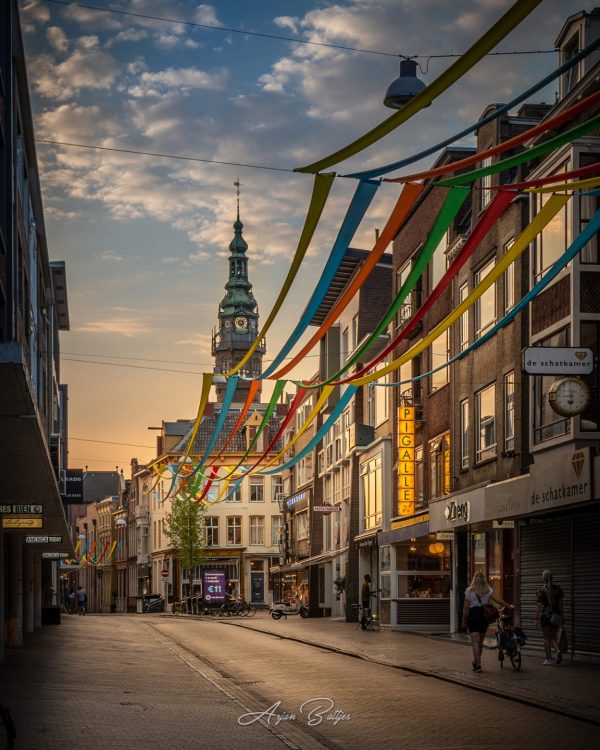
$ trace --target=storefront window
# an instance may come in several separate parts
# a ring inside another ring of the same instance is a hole
[[[486,543],[486,535],[482,533],[472,534],[472,568],[471,573],[473,574],[480,569],[487,577]]]
[[[403,598],[448,598],[450,589],[450,544],[437,541],[434,533],[430,535],[404,543],[396,545],[396,567],[398,586],[398,597]]]
[[[379,582],[381,590],[380,595],[381,599],[390,599],[390,547],[386,546],[379,549],[379,565],[380,571]]]
[[[488,582],[497,595],[501,595],[502,589],[502,531],[497,529],[488,534],[488,541],[489,545],[488,556]]]

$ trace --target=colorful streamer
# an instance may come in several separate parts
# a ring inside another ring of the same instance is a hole
[[[341,177],[359,179],[373,179],[417,162],[463,138],[472,134],[482,127],[499,118],[536,93],[568,71],[591,53],[600,47],[600,36],[580,52],[569,59],[550,74],[518,96],[501,106],[485,117],[451,137],[411,156],[396,162],[378,168],[342,175]]]
[[[355,294],[362,285],[400,229],[425,186],[406,184],[403,189],[393,210],[379,238],[358,272],[340,298],[328,314],[322,324],[306,345],[287,364],[270,378],[278,378],[286,374],[296,366],[304,357],[324,336],[350,302]]]
[[[600,126],[600,114],[579,125],[574,127],[543,143],[488,166],[446,179],[437,181],[433,184],[439,186],[452,186],[463,185],[506,170],[537,158],[565,145],[590,132]]]
[[[439,323],[422,339],[401,356],[376,372],[362,377],[353,379],[351,383],[355,386],[365,385],[376,379],[396,370],[422,352],[453,324],[493,284],[528,246],[566,203],[570,200],[571,196],[567,195],[552,195],[543,207],[490,272],[465,299],[447,316]]]
[[[334,173],[315,175],[312,195],[307,216],[292,263],[281,290],[269,315],[246,354],[225,376],[230,376],[241,370],[264,338],[284,302],[301,265],[317,226],[328,196],[335,176]]]
[[[361,181],[358,185],[347,212],[320,279],[297,325],[277,355],[260,377],[264,379],[270,376],[297,342],[308,326],[328,291],[330,286],[359,225],[372,201],[375,194],[380,186],[380,182]]]
[[[394,130],[424,108],[428,106],[442,93],[458,80],[502,40],[530,13],[540,4],[541,0],[518,0],[479,40],[435,80],[401,109],[374,128],[347,146],[309,165],[295,170],[299,172],[317,173],[360,152]]]
[[[582,112],[584,112],[600,101],[600,91],[598,91],[557,115],[544,121],[537,125],[517,135],[494,146],[457,161],[452,162],[421,172],[395,178],[385,178],[384,182],[400,183],[413,182],[421,180],[428,180],[443,175],[456,172],[490,157],[513,150],[517,146],[572,119]]]

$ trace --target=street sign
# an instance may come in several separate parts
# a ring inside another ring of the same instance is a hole
[[[39,515],[43,514],[43,505],[39,504],[0,504],[0,514],[12,514],[17,515],[30,514]]]
[[[2,522],[2,527],[6,529],[43,529],[43,517],[3,517]]]
[[[62,536],[46,535],[29,535],[25,537],[25,543],[37,543],[41,544],[56,543],[62,543]]]
[[[588,348],[578,347],[528,347],[523,352],[523,369],[527,374],[586,375],[593,373],[594,363],[594,358],[592,350]]]
[[[161,572],[161,576],[165,579],[169,577],[169,570],[165,569],[164,568]]]
[[[338,511],[338,512],[342,509],[338,506],[326,505],[319,506],[313,506],[313,510],[316,512],[328,514]]]

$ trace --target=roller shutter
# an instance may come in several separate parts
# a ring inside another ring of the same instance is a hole
[[[600,512],[581,514],[574,518],[575,528],[573,591],[573,642],[576,651],[600,654]]]

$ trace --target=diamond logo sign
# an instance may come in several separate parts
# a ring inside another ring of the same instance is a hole
[[[582,472],[585,461],[585,454],[579,450],[578,452],[574,453],[571,460],[571,463],[578,479],[581,477]]]

